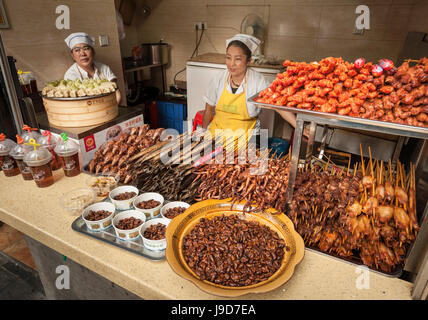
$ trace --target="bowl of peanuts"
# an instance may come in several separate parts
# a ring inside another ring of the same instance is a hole
[[[132,209],[132,204],[135,198],[138,196],[139,192],[138,188],[128,185],[124,185],[115,188],[109,192],[109,198],[110,200],[115,206],[118,210],[127,210]]]
[[[115,230],[117,237],[123,240],[136,240],[139,236],[139,232],[146,220],[145,214],[139,211],[135,210],[127,210],[117,214],[113,219],[113,226]]]
[[[140,234],[143,240],[144,245],[147,249],[152,250],[164,250],[167,246],[166,235],[166,231],[169,224],[171,220],[164,218],[156,218],[150,220],[146,222],[140,230]]]
[[[164,202],[164,198],[161,194],[153,192],[146,192],[148,193],[143,193],[137,197],[133,201],[133,205],[135,209],[145,214],[147,219],[152,219],[156,217],[160,214],[160,210]]]
[[[115,211],[115,207],[112,203],[108,202],[98,202],[87,207],[83,212],[82,217],[89,230],[94,231],[100,231],[105,230],[111,227],[112,221]]]
[[[170,219],[171,220],[177,216],[185,212],[186,209],[190,207],[190,204],[180,201],[175,201],[165,204],[161,209],[161,216],[164,218]]]

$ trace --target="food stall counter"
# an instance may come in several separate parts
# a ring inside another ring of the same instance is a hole
[[[185,300],[202,299],[207,300],[224,298],[205,293],[189,281],[177,275],[170,267],[166,260],[154,261],[74,231],[71,226],[76,217],[71,215],[60,206],[59,200],[62,195],[74,189],[84,187],[88,175],[84,173],[74,177],[65,177],[62,170],[56,170],[54,174],[55,184],[45,188],[38,188],[33,181],[24,181],[21,175],[7,177],[0,171],[0,220],[44,245],[141,298],[148,299],[176,299]],[[238,297],[238,299],[265,299],[269,300],[288,299],[394,299],[406,300],[411,299],[411,292],[413,284],[402,279],[390,277],[358,267],[352,264],[306,249],[304,258],[296,268],[292,278],[275,290],[260,294],[250,294]],[[64,259],[66,265],[68,260]]]

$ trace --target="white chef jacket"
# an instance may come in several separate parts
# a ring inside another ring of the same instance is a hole
[[[94,79],[105,79],[109,81],[113,81],[112,80],[117,78],[112,71],[109,66],[102,63],[96,62],[94,62],[95,68]],[[79,67],[77,63],[74,63],[66,72],[64,76],[65,81],[66,80],[74,80],[78,79],[82,80],[85,79],[89,79],[88,73],[80,67]]]
[[[212,106],[216,106],[219,99],[222,93],[224,86],[226,79],[227,81],[226,90],[233,94],[230,83],[230,75],[228,80],[227,78],[228,74],[228,70],[226,69],[214,78],[212,80],[209,85],[205,95],[203,97],[204,102]],[[246,79],[248,75],[248,82],[246,94],[246,100],[250,97],[268,87],[270,84],[265,78],[262,74],[256,71],[251,68],[247,68],[247,73],[244,79],[239,87],[235,93],[236,94],[242,93],[244,91]],[[249,117],[257,117],[261,109],[257,106],[253,104],[247,102],[247,109]],[[256,127],[259,127],[259,120],[257,125],[256,123]]]

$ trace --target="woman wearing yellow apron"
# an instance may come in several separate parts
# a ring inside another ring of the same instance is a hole
[[[260,108],[252,104],[247,103],[248,98],[269,86],[269,84],[262,74],[248,67],[251,61],[251,56],[260,44],[260,40],[252,36],[242,34],[238,34],[230,39],[226,40],[226,61],[227,69],[212,80],[204,97],[206,104],[203,121],[203,128],[208,128],[212,135],[215,135],[216,130],[225,130],[229,129],[235,132],[248,132],[247,139],[252,133],[254,129],[256,134],[261,126],[257,116],[260,112]],[[295,116],[292,112],[280,111],[280,115],[294,127],[296,123]]]

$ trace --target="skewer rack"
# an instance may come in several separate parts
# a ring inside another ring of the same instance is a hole
[[[262,103],[255,101],[258,96],[258,93],[247,99],[247,102],[263,108],[281,111],[288,111],[296,113],[296,125],[290,163],[290,169],[287,193],[287,202],[290,204],[293,196],[293,189],[297,173],[299,162],[299,158],[302,142],[303,130],[306,122],[309,124],[309,135],[304,162],[310,163],[312,155],[315,138],[316,129],[318,125],[324,126],[322,135],[320,153],[318,157],[322,159],[325,148],[328,126],[332,126],[347,129],[355,129],[365,131],[399,136],[391,162],[397,161],[406,137],[423,139],[424,151],[428,144],[428,128],[400,124],[389,122],[354,117],[295,108]],[[409,249],[404,270],[411,271],[418,274],[412,295],[416,299],[420,298],[423,285],[428,282],[428,272],[420,267],[417,271],[415,265],[428,266],[428,252],[420,249],[423,245],[424,239],[428,238],[428,201],[427,201],[425,210],[420,218],[420,226],[421,228],[413,246]],[[421,172],[420,166],[424,165],[422,160],[416,166],[416,173]]]

